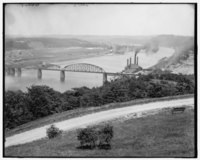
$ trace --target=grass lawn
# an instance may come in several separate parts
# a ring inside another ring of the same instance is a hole
[[[88,114],[111,109],[125,107],[127,106],[139,104],[153,102],[158,101],[169,100],[185,98],[190,98],[195,96],[193,94],[189,94],[187,95],[182,95],[166,97],[156,98],[148,98],[138,99],[126,102],[117,103],[113,103],[101,106],[91,107],[87,107],[85,108],[83,107],[72,110],[67,111],[60,113],[58,113],[33,121],[27,123],[10,130],[5,130],[5,137],[7,137],[29,130],[39,127],[41,127],[45,125],[50,124],[64,120],[81,116]]]
[[[24,157],[44,157],[42,156],[49,157],[195,157],[194,132],[194,109],[188,109],[183,113],[171,114],[170,110],[166,109],[159,113],[145,117],[134,119],[130,119],[122,121],[111,121],[107,123],[113,125],[114,135],[111,143],[112,147],[110,150],[105,150],[96,148],[92,150],[88,149],[78,149],[79,143],[77,140],[77,135],[76,131],[64,132],[62,136],[51,140],[45,139],[40,140],[22,145],[15,146],[9,147],[5,149],[5,156]]]

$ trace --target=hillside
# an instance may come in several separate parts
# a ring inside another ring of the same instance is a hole
[[[182,51],[183,52],[179,51],[176,50],[175,54],[168,58],[167,58],[162,59],[154,66],[150,68],[156,69],[160,69],[172,71],[172,73],[193,74],[194,74],[194,52],[192,50]]]
[[[32,38],[9,38],[5,39],[5,50],[7,51],[12,50],[16,50],[33,49],[50,48],[59,48],[76,47],[95,47],[99,46],[95,44],[84,40],[81,40],[73,38],[64,38],[66,39],[61,38],[57,38],[39,37],[36,37]]]
[[[152,36],[119,36],[115,35],[117,36],[77,36],[78,39],[85,40],[90,42],[94,42],[102,44],[108,44],[125,45],[131,45],[138,44],[143,45],[149,41],[150,39],[151,41]],[[70,36],[73,37],[75,36]]]
[[[189,36],[185,36],[169,35],[159,35],[154,37],[150,40],[154,42],[154,43],[158,43],[160,45],[158,46],[169,47],[180,47],[184,45],[184,46],[186,45],[187,46],[194,45],[194,37]]]
[[[171,56],[170,57],[161,59],[157,64],[150,68],[153,69],[159,69],[172,71],[174,73],[190,74],[194,74],[194,59],[196,52],[195,54],[194,47],[194,38],[188,37],[177,37],[169,36],[165,37],[161,36],[154,40],[157,42],[159,42],[159,45],[170,47],[170,46],[174,48],[175,50],[174,54]]]
[[[25,144],[14,146],[9,147],[5,149],[5,156],[12,157],[80,157],[195,157],[194,130],[194,108],[188,107],[184,113],[178,114],[171,114],[171,109],[164,109],[159,112],[151,111],[148,113],[144,113],[142,117],[138,118],[134,118],[134,116],[125,117],[120,119],[106,122],[113,126],[114,136],[111,142],[111,148],[110,150],[94,148],[96,149],[79,149],[79,142],[77,139],[77,132],[75,131],[66,132],[61,136],[50,140],[46,138],[40,140]]]

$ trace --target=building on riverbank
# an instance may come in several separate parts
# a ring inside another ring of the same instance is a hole
[[[132,58],[128,59],[127,60],[127,65],[124,70],[123,72],[126,73],[135,73],[142,70],[142,67],[139,66],[138,63],[139,58],[138,57],[136,58],[135,56],[134,63],[132,63]]]

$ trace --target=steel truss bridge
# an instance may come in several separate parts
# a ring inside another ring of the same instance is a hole
[[[9,75],[15,76],[15,73],[17,73],[17,76],[20,77],[22,73],[22,69],[32,69],[38,70],[37,75],[38,79],[42,79],[42,70],[60,71],[60,79],[62,82],[65,81],[65,72],[79,72],[92,73],[103,74],[103,82],[104,84],[107,80],[107,76],[113,76],[126,75],[130,76],[136,74],[126,73],[117,73],[107,72],[102,68],[98,66],[92,64],[84,63],[79,63],[75,64],[71,64],[66,66],[62,68],[58,65],[52,64],[46,66],[38,65],[40,66],[23,67],[19,65],[5,65],[6,73]]]

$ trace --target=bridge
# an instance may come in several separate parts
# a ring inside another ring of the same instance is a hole
[[[79,72],[92,73],[103,74],[103,82],[104,84],[107,80],[107,76],[114,76],[127,75],[129,76],[134,75],[136,74],[128,73],[117,73],[107,72],[102,68],[98,66],[92,64],[84,63],[76,63],[78,64],[74,64],[68,65],[62,68],[60,66],[52,64],[35,66],[27,67],[23,67],[23,69],[33,69],[37,70],[37,75],[38,79],[42,79],[42,70],[60,71],[60,81],[63,82],[65,81],[65,72]],[[19,77],[21,77],[22,71],[22,67],[19,66],[21,65],[5,65],[5,68],[8,75],[15,76],[15,74]]]

